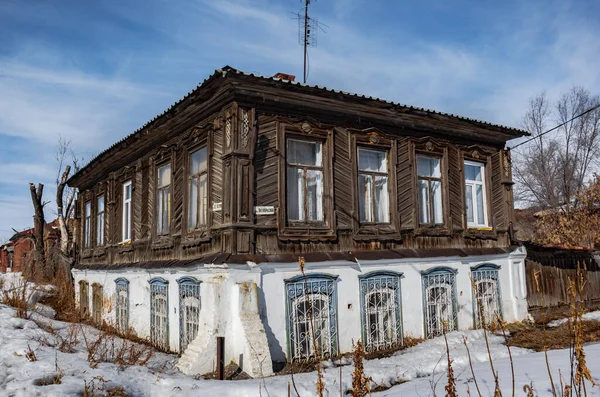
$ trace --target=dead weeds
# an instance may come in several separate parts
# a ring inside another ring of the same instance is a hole
[[[508,329],[513,336],[509,339],[509,346],[519,347],[531,349],[537,351],[544,351],[544,331],[545,335],[546,349],[562,349],[571,347],[572,337],[572,331],[568,322],[553,328],[548,328],[544,325],[537,324],[533,325],[528,325],[522,324],[516,329],[510,329],[510,324]],[[583,343],[600,341],[600,321],[596,321],[582,320],[581,322]]]

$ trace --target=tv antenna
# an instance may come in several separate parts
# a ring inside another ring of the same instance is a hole
[[[327,25],[322,24],[316,19],[309,16],[308,11],[311,0],[304,0],[305,6],[302,10],[297,13],[298,27],[298,38],[299,44],[303,46],[304,52],[304,62],[303,83],[306,83],[308,75],[308,47],[317,47],[318,30],[326,31],[321,27]]]

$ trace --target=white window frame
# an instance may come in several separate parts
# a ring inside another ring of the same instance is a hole
[[[442,158],[438,156],[430,156],[421,154],[417,154],[416,158],[417,164],[417,176],[418,204],[419,208],[418,211],[419,225],[424,226],[444,226],[444,199],[443,194],[444,190],[443,169],[442,171],[443,163]],[[419,158],[429,160],[437,160],[439,163],[439,176],[424,175],[419,172]],[[422,202],[420,186],[421,181],[427,182],[427,203]],[[436,199],[433,188],[433,184],[438,182],[440,187],[439,194],[440,205],[436,211]],[[423,209],[427,209],[427,221],[422,223],[421,218]],[[439,215],[440,222],[436,222],[436,215]]]
[[[469,166],[480,167],[481,171],[481,181],[469,180],[465,179],[465,218],[466,216],[466,204],[467,200],[466,191],[466,186],[472,186],[471,204],[473,209],[473,217],[474,221],[472,222],[467,221],[467,226],[471,228],[489,228],[487,192],[486,179],[486,164],[482,162],[471,161],[469,160],[464,160],[464,165]],[[479,216],[476,198],[476,186],[482,186],[483,206],[483,213],[484,223],[477,223]]]
[[[84,228],[84,248],[90,248],[91,246],[91,201],[87,201],[84,206],[84,223],[85,221]]]
[[[97,246],[103,246],[105,243],[105,235],[104,231],[105,223],[105,209],[106,203],[104,195],[99,195],[96,200],[96,212],[97,210],[96,219],[96,228],[97,232],[96,239]],[[102,198],[102,211],[100,211],[100,201]]]
[[[127,242],[131,241],[131,236],[132,232],[131,230],[132,208],[132,200],[133,196],[132,185],[132,181],[128,180],[122,184],[123,203],[122,210],[122,242]],[[126,193],[128,187],[130,190],[130,198],[126,200]],[[129,212],[129,216],[127,218],[127,222],[125,222],[125,212],[127,208]]]
[[[156,221],[157,227],[156,231],[158,235],[164,235],[170,232],[172,188],[172,172],[171,163],[167,163],[157,167],[156,184],[157,182],[156,195],[156,202],[157,210],[156,208],[157,217]],[[161,170],[165,169],[168,168],[168,172],[169,184],[160,184],[160,176]]]
[[[368,201],[366,197],[364,204],[365,215],[366,219],[359,219],[360,224],[389,224],[391,219],[390,208],[390,202],[389,185],[390,181],[389,174],[389,152],[386,150],[381,150],[363,147],[359,146],[357,149],[357,171],[359,180],[357,183],[359,198],[359,215],[361,210],[361,198],[364,194],[368,193]],[[375,152],[384,154],[385,158],[385,171],[374,171],[364,170],[360,168],[360,161],[361,151],[366,152]],[[377,220],[377,211],[381,203],[376,201],[376,177],[385,177],[385,191],[384,189],[385,198],[384,198],[387,203],[387,208],[384,214],[385,219]],[[365,188],[369,188],[370,192],[360,190],[360,180],[361,176],[367,177],[371,178],[371,185],[365,185]],[[366,213],[368,209],[369,214]]]

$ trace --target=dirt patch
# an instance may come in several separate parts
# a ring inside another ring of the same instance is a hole
[[[251,379],[253,378],[243,371],[238,365],[234,363],[230,363],[229,365],[225,366],[224,371],[224,380],[244,380]],[[213,372],[202,375],[202,379],[217,379],[216,372]]]
[[[545,349],[561,349],[568,348],[571,344],[572,337],[570,328],[568,323],[566,323],[554,328],[545,328],[545,325],[537,324],[528,326],[524,325],[519,329],[511,330],[512,336],[509,340],[509,345],[512,346],[532,349],[536,351],[542,351]],[[600,341],[600,321],[591,321],[583,320],[582,322],[584,343]],[[544,328],[545,330],[545,340],[544,337]]]

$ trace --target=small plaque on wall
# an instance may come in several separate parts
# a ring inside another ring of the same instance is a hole
[[[254,209],[254,211],[256,215],[274,215],[275,213],[275,207],[273,206],[255,206]]]
[[[221,211],[222,209],[222,202],[216,202],[212,204],[212,208],[213,212]]]

